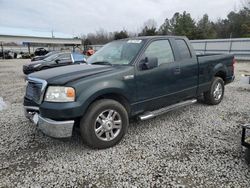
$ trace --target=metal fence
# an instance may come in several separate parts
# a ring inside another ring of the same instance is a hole
[[[191,42],[194,48],[197,53],[207,54],[220,53],[225,53],[234,54],[237,60],[250,60],[250,38],[239,38],[235,39],[221,39],[201,40],[192,40]]]

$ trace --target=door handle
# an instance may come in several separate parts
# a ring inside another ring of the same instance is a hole
[[[176,67],[174,70],[174,74],[176,75],[181,73],[181,68],[180,67]]]

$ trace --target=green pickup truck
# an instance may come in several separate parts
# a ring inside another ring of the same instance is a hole
[[[26,93],[24,99],[24,106],[26,117],[34,122],[42,132],[49,136],[59,138],[71,137],[74,126],[79,128],[82,138],[87,145],[93,148],[106,148],[114,146],[122,139],[126,132],[131,118],[137,118],[140,120],[146,120],[175,109],[197,102],[197,98],[204,97],[205,102],[212,105],[217,105],[222,101],[224,93],[224,86],[234,80],[234,66],[235,60],[233,55],[197,55],[186,37],[166,36],[157,36],[155,37],[140,37],[129,39],[114,41],[106,45],[88,59],[86,64],[63,67],[46,70],[31,74],[27,78],[27,84]]]

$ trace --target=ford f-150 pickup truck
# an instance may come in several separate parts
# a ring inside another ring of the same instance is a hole
[[[43,71],[31,74],[27,78],[27,87],[24,99],[24,105],[26,117],[34,122],[42,132],[49,136],[59,138],[71,137],[74,126],[78,126],[84,141],[89,147],[101,149],[111,147],[118,143],[122,139],[126,132],[129,124],[129,120],[136,117],[141,120],[146,120],[174,109],[195,103],[197,99],[203,96],[205,102],[211,105],[217,105],[222,101],[224,94],[224,86],[234,80],[234,65],[235,61],[233,55],[204,55],[196,56],[195,52],[186,37],[165,36],[157,36],[155,37],[141,37],[130,39],[125,39],[112,42],[106,45],[87,60],[87,64],[63,67]]]

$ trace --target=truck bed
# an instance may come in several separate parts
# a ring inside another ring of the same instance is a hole
[[[230,54],[203,54],[201,55],[197,55],[198,62],[201,64],[205,63],[220,62],[226,63],[226,65],[232,65],[232,62],[234,58],[234,56]]]
[[[206,54],[204,55],[197,55],[197,59],[199,66],[199,92],[203,92],[207,90],[210,86],[211,81],[214,76],[215,69],[218,75],[216,76],[222,77],[226,85],[234,80],[234,56],[230,54]]]

